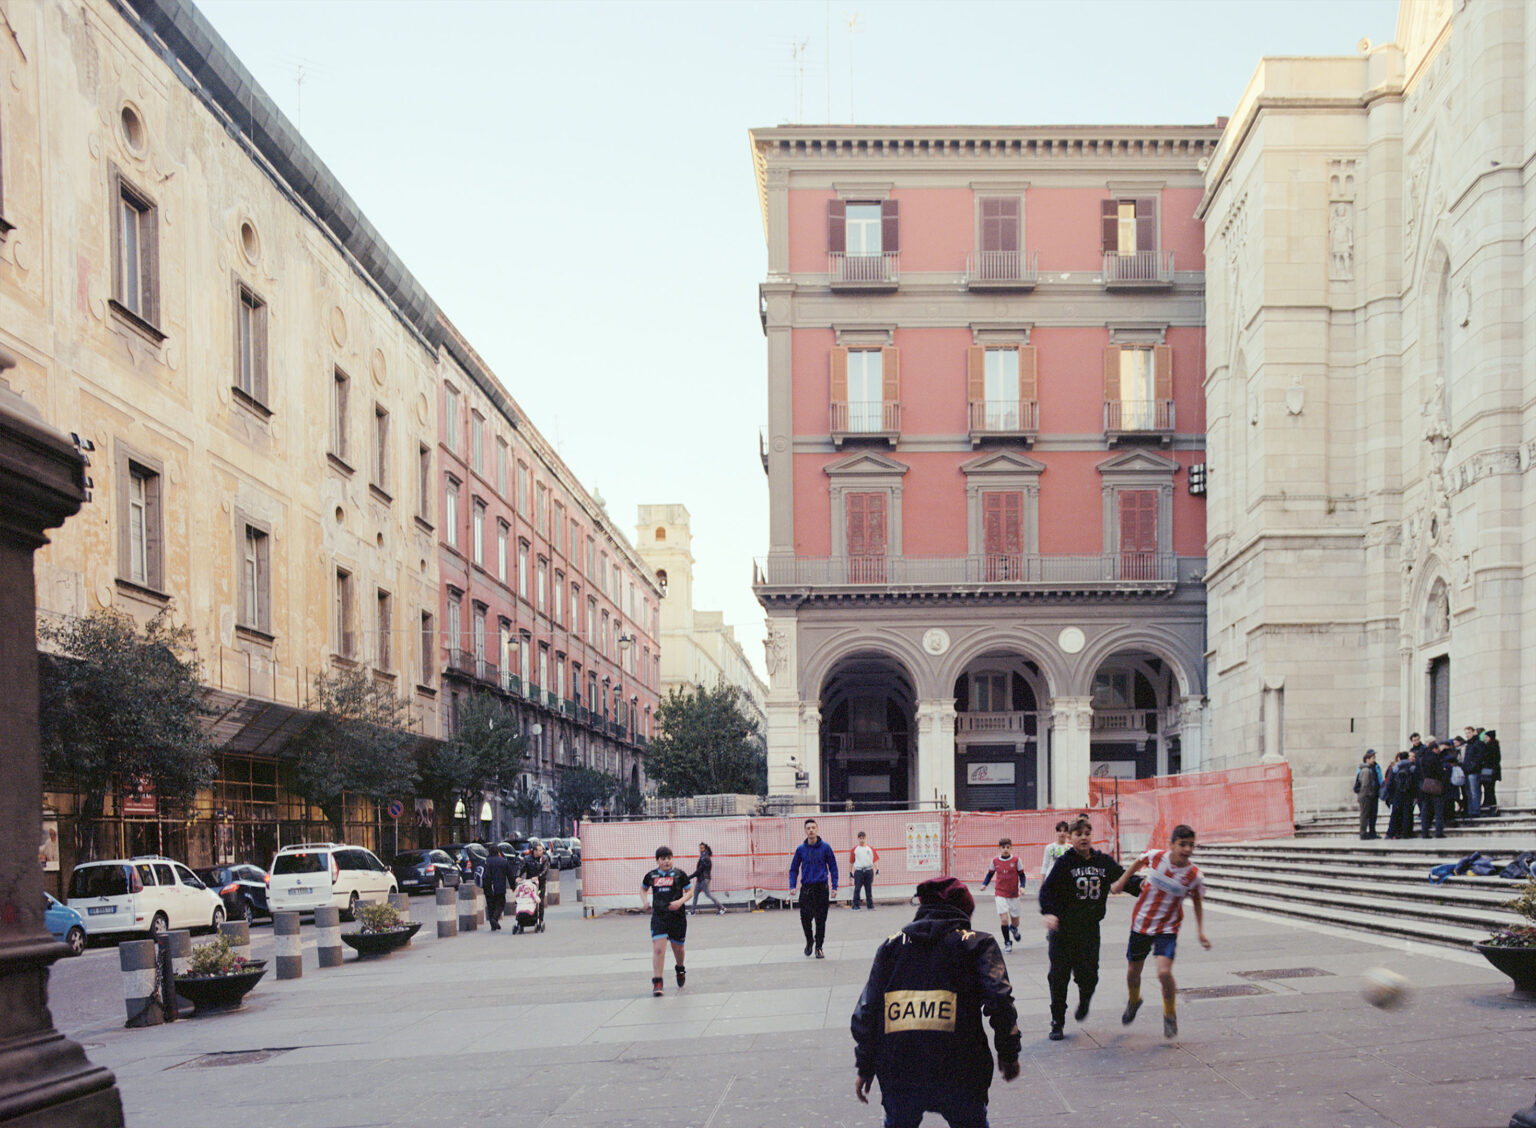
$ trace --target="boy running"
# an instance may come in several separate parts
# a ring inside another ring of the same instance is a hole
[[[1022,938],[1019,931],[1020,893],[1025,884],[1025,877],[1019,859],[1013,855],[1011,839],[1004,837],[999,840],[1000,854],[992,860],[990,868],[981,883],[984,890],[995,875],[997,883],[994,889],[996,909],[1000,919],[1005,952],[1011,952],[1013,940]]]
[[[1142,1003],[1140,989],[1143,966],[1149,952],[1155,956],[1158,978],[1162,988],[1165,1038],[1177,1036],[1176,986],[1172,971],[1178,931],[1182,920],[1184,898],[1191,899],[1200,945],[1207,950],[1212,947],[1203,930],[1203,879],[1198,868],[1190,862],[1196,838],[1193,828],[1180,824],[1172,831],[1170,849],[1147,850],[1111,887],[1111,892],[1120,893],[1128,879],[1144,867],[1149,871],[1133,910],[1128,949],[1128,1000],[1121,1023],[1130,1025]]]
[[[652,988],[654,996],[662,996],[666,945],[670,941],[674,959],[677,987],[685,986],[686,974],[684,965],[687,918],[684,911],[689,881],[687,874],[673,866],[673,852],[668,846],[661,846],[655,851],[656,867],[645,874],[642,880],[642,908],[651,911],[650,931],[653,947],[653,969]]]
[[[1055,861],[1072,849],[1071,845],[1068,840],[1068,823],[1064,820],[1058,822],[1055,827],[1056,841],[1046,845],[1043,852],[1040,873],[1040,877],[1042,882],[1046,879],[1054,865]]]
[[[1070,823],[1069,834],[1072,848],[1057,861],[1039,891],[1040,911],[1048,932],[1051,1040],[1063,1040],[1068,984],[1075,977],[1080,997],[1074,1016],[1080,1023],[1088,1016],[1090,1001],[1098,982],[1100,937],[1099,926],[1103,918],[1111,882],[1120,883],[1126,871],[1108,855],[1092,847],[1092,824],[1087,815],[1079,815]]]

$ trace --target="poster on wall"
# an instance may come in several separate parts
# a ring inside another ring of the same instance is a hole
[[[44,872],[58,872],[60,868],[58,825],[58,816],[56,812],[47,811],[43,812],[43,838],[39,848],[39,861]]]
[[[907,823],[907,843],[906,847],[907,869],[911,872],[936,872],[940,869],[941,841],[940,832],[941,824],[936,822],[926,823]]]

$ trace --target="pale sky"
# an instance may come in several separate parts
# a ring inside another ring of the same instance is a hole
[[[1385,43],[1394,35],[1397,0],[1035,0],[1031,2],[834,2],[520,3],[509,0],[197,0],[201,9],[324,160],[348,192],[590,490],[600,490],[616,523],[633,541],[638,504],[683,503],[693,515],[696,608],[723,611],[761,673],[763,614],[750,589],[752,558],[767,551],[767,493],[757,434],[766,419],[765,352],[755,297],[767,263],[746,130],[794,121],[920,124],[1204,123],[1231,112],[1262,55],[1351,54],[1362,37]]]

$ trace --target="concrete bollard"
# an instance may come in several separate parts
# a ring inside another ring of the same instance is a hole
[[[219,927],[220,935],[227,941],[233,954],[249,961],[251,957],[249,922],[242,921],[224,922]]]
[[[389,894],[389,904],[397,910],[401,924],[410,924],[411,920],[410,897],[404,893],[397,892]]]
[[[575,894],[576,901],[579,903],[583,900],[582,883],[579,867],[575,872],[574,880]]]
[[[474,931],[477,927],[475,888],[472,884],[460,885],[458,892],[458,928],[460,932]]]
[[[317,943],[318,964],[322,969],[342,966],[344,949],[342,945],[339,910],[334,905],[315,909],[314,920]]]
[[[175,993],[175,977],[187,973],[192,949],[190,930],[176,930],[163,933],[161,939],[166,949],[162,968],[162,995],[166,1021],[176,1021],[183,1008],[190,1008],[192,1003]],[[169,974],[165,969],[167,961],[169,965]]]
[[[275,973],[278,980],[302,978],[303,969],[302,946],[300,931],[300,913],[291,911],[277,912],[273,918]]]
[[[452,888],[440,887],[435,892],[436,908],[437,938],[442,939],[454,937],[458,932],[456,909],[456,892]]]
[[[122,942],[119,946],[120,963],[127,1016],[126,1027],[131,1028],[163,1024],[164,1014],[156,990],[158,955],[158,945],[152,940]]]
[[[475,898],[475,914],[477,927],[484,926],[487,921],[487,912],[484,892],[482,887],[477,884],[474,888]]]

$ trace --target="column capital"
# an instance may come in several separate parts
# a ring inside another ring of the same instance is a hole
[[[1051,713],[1053,726],[1064,726],[1074,723],[1086,727],[1091,723],[1093,713],[1091,696],[1063,697],[1058,696],[1051,699]]]

